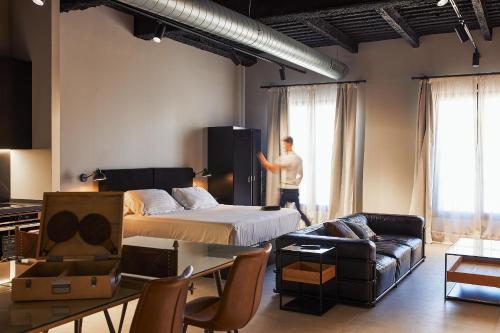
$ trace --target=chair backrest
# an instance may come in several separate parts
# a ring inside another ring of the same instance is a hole
[[[147,282],[139,300],[132,322],[130,332],[135,333],[143,332],[154,333],[181,333],[183,328],[184,312],[187,296],[188,287],[193,270],[193,266],[188,266],[181,276],[154,280]]]
[[[227,281],[225,286],[219,311],[215,318],[216,322],[223,323],[223,327],[231,327],[235,329],[243,328],[254,316],[260,304],[264,280],[268,258],[272,248],[271,244],[268,243],[263,249],[239,255],[236,259],[232,267]]]

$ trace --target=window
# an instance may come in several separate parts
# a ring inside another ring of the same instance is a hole
[[[453,235],[449,239],[465,236],[500,239],[500,155],[499,151],[500,139],[500,77],[470,77],[468,78],[435,80],[431,83],[436,123],[435,132],[435,152],[433,202],[433,234],[436,230],[444,235]]]
[[[325,220],[330,202],[331,169],[335,119],[336,97],[336,86],[331,85],[311,87],[307,86],[290,88],[288,104],[288,132],[294,139],[294,150],[303,160],[304,176],[300,188],[300,199],[306,214],[316,222]]]

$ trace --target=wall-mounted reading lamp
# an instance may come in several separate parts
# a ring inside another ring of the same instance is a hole
[[[199,171],[194,173],[194,177],[193,178],[200,174],[202,175],[200,176],[205,178],[207,177],[211,177],[212,175],[207,168],[205,168]]]
[[[107,179],[107,178],[105,174],[98,168],[93,172],[89,174],[81,174],[79,177],[79,178],[81,182],[86,182],[90,177],[94,182],[103,181]]]

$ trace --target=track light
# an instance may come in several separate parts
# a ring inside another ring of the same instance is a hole
[[[284,81],[286,80],[286,76],[285,67],[283,66],[281,66],[279,70],[280,78],[283,82]]]
[[[479,67],[480,57],[481,56],[478,50],[479,49],[475,49],[473,55],[472,66],[476,68]]]
[[[43,6],[45,2],[45,0],[32,0],[34,4],[35,4],[39,6]]]
[[[437,6],[440,7],[442,7],[446,5],[447,3],[448,5],[449,0],[440,0],[437,2]]]
[[[458,25],[456,25],[454,29],[460,41],[463,43],[469,40],[469,37],[462,21]]]
[[[164,34],[166,29],[166,25],[162,24],[158,24],[157,28],[156,29],[155,34],[152,40],[156,43],[160,43]]]

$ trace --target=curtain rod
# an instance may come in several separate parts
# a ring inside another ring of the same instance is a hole
[[[476,73],[464,74],[448,75],[428,76],[413,77],[410,79],[415,80],[431,79],[436,78],[442,78],[461,77],[480,76],[496,75],[500,75],[500,72],[489,72],[485,73]]]
[[[318,85],[335,84],[339,84],[358,83],[365,83],[368,81],[364,80],[358,80],[354,81],[343,81],[329,82],[311,83],[297,84],[277,85],[268,85],[262,86],[259,88],[265,89],[272,88],[285,87],[304,86]]]

